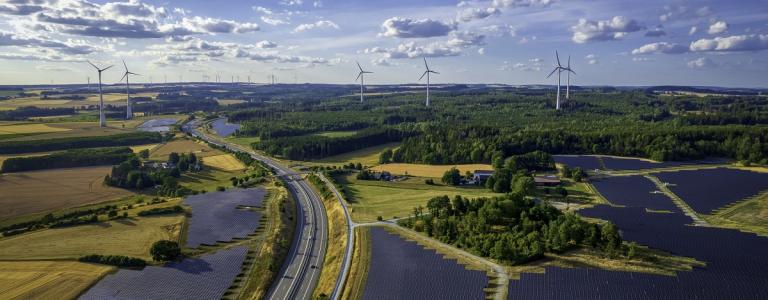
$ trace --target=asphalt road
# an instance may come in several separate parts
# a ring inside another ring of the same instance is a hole
[[[258,154],[241,146],[229,143],[200,133],[197,129],[201,121],[193,120],[182,126],[182,130],[194,136],[230,150],[248,153],[255,159],[263,162],[271,167],[276,171],[276,175],[283,178],[287,188],[297,202],[297,225],[294,240],[276,280],[272,285],[267,295],[267,299],[283,300],[288,299],[310,299],[315,288],[321,271],[328,241],[328,234],[327,217],[320,197],[299,174],[269,158]]]

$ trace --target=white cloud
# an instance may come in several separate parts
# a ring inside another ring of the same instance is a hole
[[[660,53],[669,54],[678,54],[687,52],[688,48],[683,45],[673,43],[661,42],[657,42],[644,45],[636,49],[632,50],[631,54],[635,55],[656,54]]]
[[[478,50],[478,54],[483,55],[486,53],[486,52],[485,48],[479,48]]]
[[[59,41],[47,38],[29,36],[25,38],[13,33],[0,31],[0,47],[5,46],[11,46],[24,48],[43,49],[50,49],[64,54],[73,55],[77,55],[90,54],[99,50],[98,48],[90,45],[84,41],[75,41],[71,40],[67,41]]]
[[[264,40],[257,43],[256,42],[256,46],[257,48],[266,49],[275,48],[278,46],[277,43],[276,43],[270,41]]]
[[[609,20],[593,21],[584,19],[580,19],[577,24],[571,27],[573,34],[572,40],[576,43],[585,43],[593,41],[608,41],[621,39],[629,33],[639,31],[645,28],[635,20],[626,18],[621,16],[616,16]]]
[[[659,26],[653,29],[646,32],[645,35],[647,37],[660,37],[666,35],[666,31],[664,30],[663,26],[659,25]]]
[[[292,32],[294,33],[298,33],[310,30],[317,29],[326,28],[339,29],[338,25],[331,21],[325,20],[321,20],[314,23],[301,24],[295,28]]]
[[[696,26],[692,26],[689,31],[689,35],[693,35],[697,33],[698,31],[698,27]]]
[[[398,45],[396,48],[383,48],[377,47],[366,49],[362,52],[367,54],[378,53],[382,54],[387,58],[397,59],[427,57],[436,57],[457,56],[462,53],[461,47],[452,46],[437,42],[426,45],[419,45],[414,42],[409,42]]]
[[[485,8],[481,8],[472,7],[459,10],[457,14],[457,21],[462,22],[469,22],[473,20],[477,20],[484,19],[488,18],[488,17],[500,14],[500,9],[493,7]]]
[[[388,59],[384,58],[379,58],[371,60],[371,63],[377,66],[392,66],[393,64]]]
[[[663,22],[667,22],[690,19],[703,18],[711,15],[712,11],[709,7],[705,6],[697,9],[691,9],[685,6],[678,5],[674,6],[668,5],[664,7],[664,13],[658,18]]]
[[[324,7],[323,6],[323,2],[318,0],[313,2],[313,7],[318,8]]]
[[[690,51],[699,52],[709,51],[714,52],[743,51],[759,51],[768,49],[768,34],[752,34],[748,35],[740,35],[725,37],[716,37],[713,39],[702,39],[695,41],[690,44]]]
[[[451,32],[449,35],[449,39],[446,43],[451,46],[462,47],[480,46],[485,44],[485,36],[480,34],[475,33],[466,31],[460,31],[455,32]]]
[[[710,59],[706,57],[702,57],[695,60],[689,61],[686,65],[690,68],[707,68],[716,67],[717,65],[715,62]]]
[[[457,24],[454,22],[445,22],[428,19],[415,20],[408,18],[393,17],[385,21],[382,25],[384,32],[380,33],[381,36],[389,37],[408,38],[420,38],[444,36],[457,29]]]
[[[502,8],[511,7],[518,7],[541,6],[547,6],[553,3],[555,0],[492,0],[492,7],[504,7]]]
[[[529,59],[529,63],[524,63],[520,62],[516,63],[512,63],[508,61],[504,61],[499,70],[505,71],[509,71],[516,70],[528,72],[541,71],[541,59],[533,58],[534,59]]]
[[[726,22],[722,21],[718,21],[713,23],[709,26],[708,33],[712,35],[719,34],[724,32],[728,30],[729,26]]]
[[[585,56],[585,60],[587,60],[588,64],[593,65],[599,64],[599,58],[597,55],[593,54],[589,54]]]
[[[514,37],[517,35],[515,26],[505,25],[488,25],[490,26],[481,27],[480,30],[487,33],[492,36],[503,37]]]

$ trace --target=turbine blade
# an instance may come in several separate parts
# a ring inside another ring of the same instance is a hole
[[[424,59],[425,66],[427,70],[429,70],[429,66],[428,66],[426,58],[424,56],[423,60]]]
[[[560,66],[561,66],[560,60],[559,59],[559,55],[556,49],[556,53],[557,65]]]
[[[142,76],[143,75],[131,72],[126,72],[129,74],[138,76]]]
[[[89,61],[87,61],[89,64],[98,70],[99,68]]]
[[[425,71],[419,79],[420,82],[423,78],[425,76],[429,73],[429,71]]]
[[[575,76],[576,74],[576,72],[569,68],[568,71],[574,74]]]
[[[124,72],[124,74],[119,81],[121,81],[126,78],[129,74],[127,71],[125,74]]]
[[[114,66],[112,65],[109,66],[101,70],[102,71],[104,71]]]
[[[356,61],[356,63],[359,68],[362,73],[363,71],[363,70],[360,64],[358,64],[360,63]]]
[[[568,57],[567,68],[570,69],[570,54]]]
[[[124,60],[124,58],[122,61],[124,65],[126,71],[128,71],[127,65],[126,64]]]
[[[551,77],[555,72],[559,70],[559,68],[555,68],[551,73],[548,73],[550,74],[546,77],[547,79]]]
[[[358,81],[363,74],[363,72],[360,72],[355,80],[356,81]]]
[[[429,72],[432,73],[437,74],[441,74],[438,72],[430,70]]]

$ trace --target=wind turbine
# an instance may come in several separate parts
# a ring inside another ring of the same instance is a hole
[[[556,110],[560,110],[560,101],[561,79],[561,73],[569,69],[562,67],[562,66],[559,60],[559,55],[557,51],[556,50],[556,55],[557,64],[558,65],[554,66],[554,70],[545,78],[550,78],[556,71],[558,74],[557,97],[556,100]]]
[[[371,74],[374,72],[364,71],[362,68],[359,63],[360,62],[356,62],[358,66],[360,71],[355,81],[360,80],[360,102],[362,103],[364,100],[364,74]]]
[[[127,98],[126,119],[131,119],[133,115],[132,112],[130,97],[129,75],[131,75],[142,76],[140,75],[129,71],[126,64],[124,60],[123,59],[123,63],[125,68],[125,72],[122,79],[121,80],[121,82],[124,77],[126,84],[126,92]]]
[[[104,113],[103,93],[102,90],[102,72],[114,66],[112,65],[108,66],[108,67],[101,69],[89,61],[87,62],[96,69],[98,73],[99,85],[99,94],[100,98],[99,113],[99,126],[102,127],[106,127],[106,119]]]
[[[567,75],[567,81],[566,96],[566,100],[568,100],[570,99],[569,95],[570,85],[570,77],[571,73],[576,74],[571,68],[570,63],[570,54],[568,58],[568,63],[566,68],[568,72]]]
[[[429,107],[430,101],[429,95],[430,83],[430,73],[439,74],[438,72],[429,69],[429,67],[427,63],[426,58],[424,58],[424,61],[426,69],[422,76],[420,77],[419,81],[421,81],[425,75],[427,77],[426,104],[427,107]]]

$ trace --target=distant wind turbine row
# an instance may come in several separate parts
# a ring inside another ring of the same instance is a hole
[[[100,99],[99,110],[99,126],[102,127],[106,127],[106,120],[104,112],[103,94],[102,89],[102,72],[114,66],[112,65],[111,65],[105,68],[100,68],[95,65],[89,61],[87,62],[96,69],[98,73],[99,87],[99,95]]]
[[[560,96],[561,88],[561,72],[567,72],[567,83],[566,96],[566,100],[569,100],[570,80],[570,73],[577,74],[571,69],[570,62],[570,56],[568,56],[568,62],[566,67],[563,67],[560,62],[558,53],[556,50],[556,57],[557,65],[554,66],[554,70],[545,78],[550,78],[556,71],[558,75],[557,93],[556,104],[556,110],[560,110],[561,102]]]

